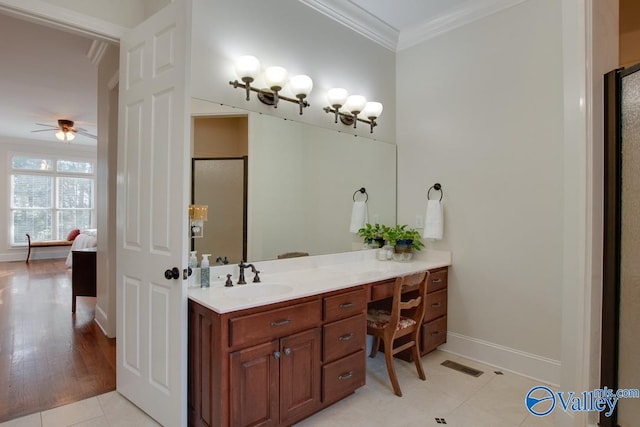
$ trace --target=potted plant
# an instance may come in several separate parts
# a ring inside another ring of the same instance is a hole
[[[364,227],[358,230],[358,235],[364,238],[364,242],[373,248],[381,248],[384,244],[384,240],[383,235],[385,231],[388,227],[377,223],[373,225],[367,222]]]
[[[411,259],[413,250],[420,251],[424,246],[420,233],[416,229],[410,228],[406,225],[397,225],[394,227],[387,227],[383,234],[383,238],[388,241],[390,245],[394,246],[394,259],[401,261],[407,261]]]

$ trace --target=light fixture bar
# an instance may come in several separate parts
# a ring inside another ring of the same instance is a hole
[[[267,105],[273,105],[276,109],[279,100],[283,100],[294,103],[298,104],[300,107],[299,114],[303,115],[302,109],[311,106],[307,101],[301,98],[296,99],[284,96],[276,92],[273,92],[256,88],[247,83],[246,85],[236,80],[233,81],[229,81],[229,84],[236,88],[242,88],[248,91],[246,92],[252,91],[258,93],[258,97],[260,101]],[[247,95],[247,101],[249,98]]]
[[[359,120],[359,122],[366,123],[370,125],[370,133],[373,133],[373,130],[377,125],[375,118],[369,118],[369,120],[363,119],[350,114],[346,114],[336,109],[327,106],[322,109],[327,113],[335,114],[336,118],[336,124],[338,116],[343,124],[351,126],[352,124],[356,129],[356,124]]]

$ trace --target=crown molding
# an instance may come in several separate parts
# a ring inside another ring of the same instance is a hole
[[[99,64],[103,57],[109,44],[105,41],[99,40],[94,39],[86,55],[87,57],[93,65]]]
[[[0,0],[0,11],[9,15],[31,21],[40,24],[84,35],[93,38],[98,38],[112,42],[119,43],[120,38],[129,30],[124,27],[59,6],[54,5],[42,0]]]
[[[417,26],[399,31],[350,1],[346,0],[299,0],[304,4],[392,51],[396,52],[410,47],[454,29],[521,3],[527,0],[470,0],[445,14],[433,18],[425,17],[426,21]]]
[[[340,0],[300,0],[300,2],[325,15],[369,39],[392,51],[396,51],[399,35],[399,31],[350,1]]]
[[[400,34],[398,44],[396,50],[399,51],[410,47],[447,32],[488,16],[499,12],[526,1],[527,0],[473,0],[465,3],[462,7],[455,9],[444,15],[439,16],[424,23],[418,26],[404,30]]]

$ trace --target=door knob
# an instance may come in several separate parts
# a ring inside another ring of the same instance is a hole
[[[180,270],[176,267],[175,267],[171,269],[167,269],[164,274],[165,278],[168,280],[176,279],[176,280],[180,278]]]

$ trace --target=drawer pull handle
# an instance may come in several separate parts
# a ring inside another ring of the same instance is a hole
[[[434,278],[432,281],[433,284],[441,283],[442,281],[442,279],[440,278]]]
[[[430,306],[433,308],[437,308],[441,306],[441,303],[439,302],[437,303],[435,303]]]
[[[272,327],[276,327],[288,325],[291,321],[290,319],[283,319],[285,320],[277,321],[272,321],[271,324]]]
[[[339,380],[344,380],[349,379],[353,377],[354,373],[353,371],[349,371],[348,373],[340,375],[338,377]]]
[[[347,341],[351,340],[354,336],[354,333],[350,333],[339,337],[338,340],[341,341]]]
[[[434,331],[436,332],[432,332],[431,335],[432,336],[436,336],[440,334],[440,331]]]
[[[343,303],[338,306],[341,308],[350,308],[354,306],[354,303],[352,302],[346,302],[348,303]]]

